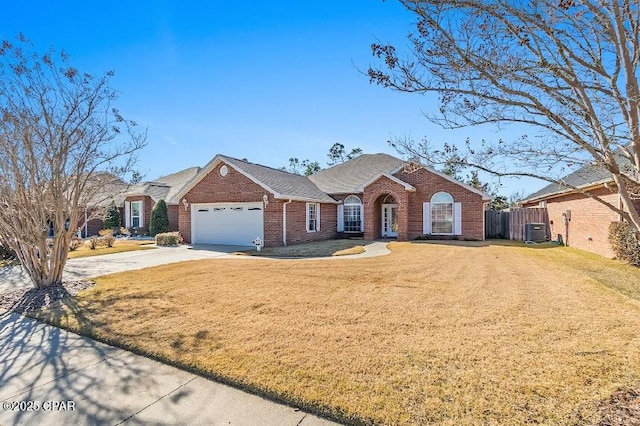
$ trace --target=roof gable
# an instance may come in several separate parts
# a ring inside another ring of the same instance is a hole
[[[416,188],[412,185],[390,174],[385,172],[380,173],[358,187],[358,192],[362,192],[367,187],[383,177],[385,177],[394,182],[404,187],[404,189],[410,192],[415,192]]]
[[[275,198],[282,199],[290,199],[298,201],[303,201],[329,203],[337,203],[334,199],[319,189],[309,178],[284,171],[218,154],[177,194],[178,199],[183,197],[201,180],[213,170],[216,166],[222,162],[232,167],[239,172],[274,195]]]
[[[393,174],[401,168],[404,162],[400,159],[384,153],[377,154],[363,154],[353,159],[318,172],[309,178],[318,188],[328,194],[337,194],[358,193],[362,191],[357,189],[367,182],[383,173]]]

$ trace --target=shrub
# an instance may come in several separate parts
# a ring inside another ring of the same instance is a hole
[[[74,236],[71,240],[69,245],[69,249],[70,251],[74,251],[81,247],[82,246],[84,242],[81,238]]]
[[[113,202],[107,211],[104,221],[104,227],[112,229],[119,229],[121,225],[121,218],[120,211],[114,202]]]
[[[113,230],[111,229],[103,229],[99,231],[98,230],[98,234],[102,237],[109,235],[113,235]]]
[[[152,237],[158,234],[165,233],[169,232],[169,221],[167,207],[165,201],[161,199],[155,205],[153,209],[149,225],[149,232]]]
[[[183,243],[183,240],[179,232],[168,232],[166,233],[157,234],[155,237],[156,244],[159,246],[176,246]]]
[[[108,234],[101,237],[102,243],[107,247],[113,247],[114,243],[115,243],[116,239],[113,235],[114,234]]]
[[[121,227],[119,233],[122,235],[126,237],[130,237],[131,235],[131,230],[125,227]]]
[[[625,222],[614,222],[610,224],[609,231],[609,240],[611,247],[617,258],[636,266],[640,266],[640,245],[631,227]]]
[[[98,238],[99,237],[93,236],[87,240],[86,243],[89,248],[89,249],[94,250],[98,247],[99,243]]]

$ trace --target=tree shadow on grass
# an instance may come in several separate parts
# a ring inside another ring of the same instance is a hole
[[[11,408],[0,411],[0,424],[117,424],[126,420],[136,423],[137,419],[131,417],[146,407],[179,387],[184,377],[168,377],[169,372],[161,373],[155,363],[143,362],[135,355],[21,315],[17,312],[8,311],[0,314],[0,400]],[[92,327],[73,298],[61,287],[52,291],[64,293],[55,295],[61,298],[58,302],[63,309],[49,309],[46,315],[39,314],[44,321],[58,323],[62,316],[72,312],[81,324],[80,331],[86,334],[92,333]],[[27,292],[14,304],[14,310],[28,311],[42,305],[43,293],[34,289]],[[47,410],[43,405],[45,401],[66,401],[65,410]]]

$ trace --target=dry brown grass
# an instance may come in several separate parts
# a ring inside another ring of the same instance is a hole
[[[441,244],[391,243],[392,255],[377,258],[329,260],[260,261],[253,259],[203,260],[98,278],[98,286],[46,315],[51,322],[224,378],[242,386],[274,394],[290,402],[331,413],[346,421],[363,421],[388,424],[584,424],[598,421],[598,402],[609,397],[618,387],[637,387],[640,382],[640,303],[601,284],[608,280],[622,280],[637,294],[640,272],[605,259],[564,248],[537,250],[524,247],[466,243]]]
[[[362,253],[365,251],[364,245],[371,243],[363,240],[338,239],[336,240],[330,240],[301,244],[297,244],[284,247],[272,247],[264,248],[259,252],[253,249],[237,253],[255,256],[290,258],[343,256]]]
[[[152,240],[116,240],[113,247],[98,247],[95,249],[90,249],[87,244],[83,244],[81,247],[74,251],[70,252],[68,258],[71,259],[103,255],[124,252],[142,250],[155,248],[148,246],[156,242]]]

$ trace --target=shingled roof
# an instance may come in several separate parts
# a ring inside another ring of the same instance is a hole
[[[357,193],[362,191],[361,185],[365,182],[369,181],[381,173],[385,173],[392,174],[401,168],[404,162],[400,159],[384,153],[376,154],[363,154],[349,161],[318,172],[308,178],[320,189],[329,194],[338,194]]]
[[[178,204],[179,200],[177,195],[197,174],[200,170],[200,167],[191,167],[184,170],[168,175],[159,178],[153,181],[146,182],[136,185],[125,194],[127,196],[142,195],[149,196],[156,202],[163,198],[167,204]]]
[[[586,187],[597,184],[612,181],[611,173],[600,167],[588,164],[581,167],[575,171],[561,179],[567,186],[556,183],[551,183],[528,196],[523,202],[530,202],[550,196],[573,191],[573,187],[580,188]]]
[[[185,193],[195,185],[199,180],[210,172],[219,162],[223,162],[229,165],[273,194],[276,198],[283,199],[290,199],[300,201],[304,201],[328,203],[336,203],[338,202],[322,191],[307,177],[238,159],[222,155],[216,155],[212,161],[206,166],[201,171],[189,184],[184,187],[181,193]]]

